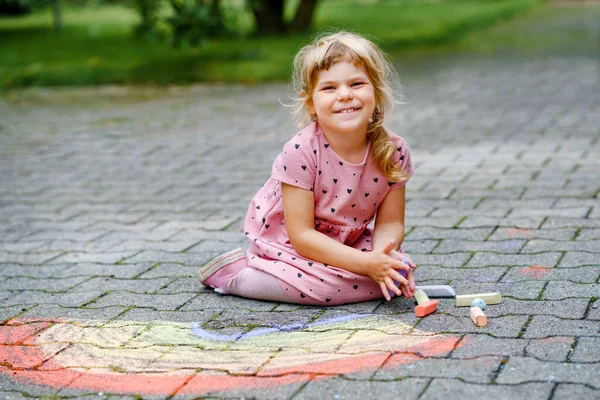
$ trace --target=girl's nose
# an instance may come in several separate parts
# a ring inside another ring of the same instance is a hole
[[[354,96],[352,90],[350,89],[352,88],[341,86],[338,92],[338,99],[339,101],[348,99],[351,100],[352,100]]]

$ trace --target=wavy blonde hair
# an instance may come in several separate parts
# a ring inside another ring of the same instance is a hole
[[[307,104],[312,99],[320,71],[327,70],[338,62],[349,62],[363,67],[374,89],[376,105],[372,123],[369,123],[368,132],[371,148],[372,156],[376,164],[388,179],[395,182],[406,179],[407,175],[400,166],[391,161],[393,156],[397,150],[383,126],[397,102],[401,102],[394,97],[398,79],[390,60],[374,43],[357,34],[348,32],[338,32],[331,34],[325,34],[316,38],[312,43],[303,47],[295,57],[293,65],[293,84],[298,96],[295,100],[295,108],[294,113],[300,126],[316,120],[316,115],[309,115]]]

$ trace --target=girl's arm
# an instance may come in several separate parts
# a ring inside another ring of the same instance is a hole
[[[405,231],[404,223],[405,211],[405,186],[399,190],[390,191],[382,202],[377,211],[372,241],[373,241],[373,248],[380,248],[386,245],[392,240],[394,243],[394,248],[391,253],[392,257],[402,260],[407,260],[411,269],[408,274],[409,285],[402,287],[402,292],[404,296],[409,298],[413,296],[415,287],[414,278],[412,271],[416,267],[412,261],[406,255],[402,255],[395,250],[399,249],[404,239]]]
[[[359,274],[368,276],[378,283],[385,298],[389,301],[390,297],[388,289],[400,296],[403,292],[394,284],[394,280],[406,286],[410,285],[408,281],[396,271],[400,269],[409,270],[408,266],[390,256],[393,246],[391,242],[379,248],[374,248],[373,252],[364,252],[345,245],[317,231],[314,225],[314,192],[282,183],[282,194],[286,228],[294,249],[302,256],[325,264],[332,265]]]
[[[404,229],[405,199],[405,187],[402,187],[401,189],[390,191],[378,208],[375,221],[375,227],[373,233],[373,248],[379,248],[391,240],[395,240],[395,245],[394,250],[398,250],[403,242],[405,233]]]

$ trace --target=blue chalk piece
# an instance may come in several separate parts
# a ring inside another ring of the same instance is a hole
[[[482,311],[486,309],[487,307],[487,305],[483,299],[479,298],[476,298],[472,301],[471,306],[472,307],[479,307]]]

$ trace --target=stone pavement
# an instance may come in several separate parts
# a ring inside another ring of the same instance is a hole
[[[488,307],[489,326],[479,329],[470,320],[468,307],[455,308],[453,300],[442,299],[437,313],[416,319],[413,300],[398,299],[326,308],[271,303],[217,295],[200,286],[195,276],[200,266],[217,254],[245,244],[241,224],[249,199],[268,177],[274,157],[295,129],[281,104],[291,95],[286,85],[236,86],[200,85],[182,88],[122,88],[23,90],[0,96],[0,327],[0,398],[152,398],[365,399],[493,398],[498,399],[598,399],[600,395],[600,94],[598,55],[566,51],[532,55],[513,53],[448,56],[420,60],[402,71],[406,104],[400,107],[389,127],[409,140],[417,172],[408,187],[406,246],[418,266],[419,284],[451,284],[458,294],[500,291],[505,301]]]

